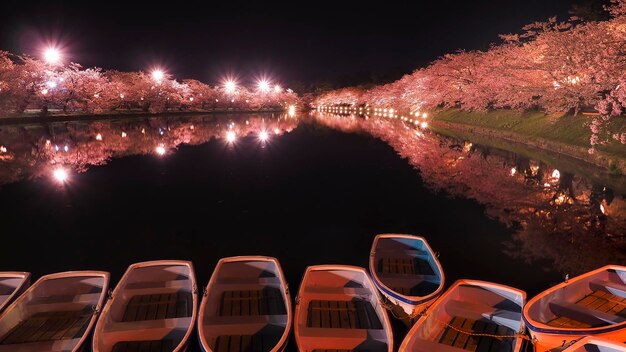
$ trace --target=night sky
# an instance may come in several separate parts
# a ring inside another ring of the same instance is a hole
[[[168,6],[109,1],[98,2],[22,1],[4,2],[0,17],[0,49],[38,55],[45,42],[59,42],[70,59],[84,65],[123,70],[146,70],[157,65],[164,67],[177,78],[196,78],[216,85],[227,74],[237,75],[242,83],[250,82],[260,75],[265,75],[297,88],[304,85],[326,83],[336,86],[373,82],[380,83],[398,78],[444,54],[459,49],[485,49],[498,39],[496,34],[518,31],[524,24],[556,15],[565,20],[574,0],[506,0],[420,1],[415,0],[400,2],[381,1],[372,7],[360,2],[280,2],[256,1],[248,3],[170,1]],[[210,9],[200,11],[200,4]]]

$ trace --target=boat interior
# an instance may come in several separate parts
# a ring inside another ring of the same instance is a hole
[[[94,310],[105,293],[108,277],[104,275],[57,277],[48,279],[43,278],[21,297],[0,317],[0,352],[59,351],[71,351],[77,347],[95,315]]]
[[[392,290],[406,296],[426,296],[431,294],[437,290],[441,283],[441,274],[434,258],[422,240],[398,237],[394,238],[388,238],[384,237],[378,239],[377,247],[375,253],[374,259],[376,274],[382,283]]]
[[[534,303],[528,310],[530,317],[534,320],[553,327],[564,328],[596,328],[626,322],[626,272],[617,271],[611,269],[583,278],[549,293]]]
[[[524,297],[522,293],[517,293],[492,286],[461,284],[456,287],[431,309],[426,319],[417,323],[421,325],[413,329],[409,339],[407,350],[423,352],[460,352],[464,351],[487,352],[505,352],[516,351],[518,342],[514,335],[522,328],[522,310]],[[499,338],[484,335],[507,336],[512,336],[505,338]],[[485,334],[478,336],[471,334]]]
[[[238,261],[226,261],[219,265],[211,284],[203,311],[200,332],[209,348],[215,351],[270,351],[275,348],[280,341],[289,323],[288,308],[284,293],[286,289],[282,276],[275,262],[271,260],[242,260]]]
[[[97,338],[97,344],[93,350],[102,351],[122,352],[141,351],[171,351],[178,347],[193,323],[193,293],[194,281],[190,266],[179,264],[140,266],[131,269],[123,278],[114,292],[109,310],[103,314],[96,330]]]
[[[14,293],[18,290],[24,286],[24,281],[29,279],[29,274],[25,273],[0,273],[0,312],[10,298],[11,299]]]
[[[581,347],[573,350],[570,352],[622,352],[626,351],[626,344],[624,348],[620,349],[612,347],[605,346],[588,343]]]
[[[365,271],[359,270],[317,270],[313,269],[308,271],[300,293],[300,300],[299,304],[302,311],[298,318],[299,343],[302,351],[388,351],[389,334],[383,321],[385,312],[379,304],[375,289]]]

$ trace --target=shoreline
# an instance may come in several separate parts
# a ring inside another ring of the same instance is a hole
[[[0,117],[0,126],[7,125],[42,123],[82,121],[89,120],[100,120],[120,118],[131,118],[135,117],[139,118],[165,116],[205,115],[212,114],[244,114],[267,113],[283,113],[287,111],[283,109],[271,109],[269,110],[214,110],[192,111],[175,111],[154,113],[146,112],[118,112],[108,113],[86,114],[49,114],[45,115],[37,114]]]

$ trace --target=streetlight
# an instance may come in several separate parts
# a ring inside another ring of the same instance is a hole
[[[226,137],[228,143],[234,143],[236,140],[236,133],[233,131],[231,130],[227,132]]]
[[[52,65],[55,64],[59,63],[61,59],[61,55],[58,49],[57,49],[53,47],[48,47],[44,52],[44,58],[47,63]]]
[[[163,71],[159,69],[156,69],[152,71],[152,77],[155,81],[159,82],[163,80],[165,75]]]
[[[260,80],[258,83],[258,87],[259,91],[264,92],[269,92],[270,88],[270,85],[268,81],[266,80]]]
[[[225,89],[227,93],[233,93],[236,89],[236,84],[233,80],[229,80],[225,82]]]
[[[265,142],[269,139],[269,134],[266,130],[262,130],[259,134],[259,139],[260,141]]]

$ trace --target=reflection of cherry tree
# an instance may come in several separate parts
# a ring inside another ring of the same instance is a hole
[[[626,252],[619,247],[626,230],[626,202],[623,197],[614,195],[607,188],[595,186],[584,179],[569,173],[560,171],[542,163],[522,158],[508,152],[483,148],[468,141],[460,141],[428,133],[396,120],[316,113],[317,120],[330,127],[348,132],[364,131],[386,142],[395,149],[398,154],[419,170],[425,183],[435,190],[442,190],[453,196],[475,199],[486,206],[486,214],[519,230],[510,244],[510,253],[530,260],[545,258],[552,259],[560,270],[573,274],[582,272],[610,262],[626,263]],[[585,256],[585,260],[576,260],[581,256]]]
[[[199,115],[185,118],[153,118],[110,121],[56,123],[47,125],[42,125],[35,128],[22,126],[10,127],[0,129],[0,184],[14,182],[25,177],[34,178],[49,177],[57,166],[69,167],[76,172],[85,172],[90,166],[105,164],[112,158],[131,155],[154,154],[157,147],[161,146],[167,151],[171,151],[181,144],[201,144],[213,139],[223,139],[228,131],[233,130],[238,137],[257,136],[263,131],[275,136],[290,132],[297,124],[297,119],[286,115],[272,118],[262,115],[250,115],[243,117],[220,117]]]

